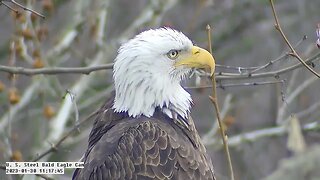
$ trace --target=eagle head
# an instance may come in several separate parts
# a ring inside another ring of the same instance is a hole
[[[116,112],[127,112],[129,116],[136,117],[142,115],[151,117],[157,108],[159,108],[170,117],[173,118],[172,111],[183,118],[187,118],[190,111],[190,105],[192,101],[189,93],[182,88],[180,81],[194,68],[204,68],[210,70],[211,75],[214,73],[215,63],[213,56],[208,51],[196,46],[181,32],[168,28],[159,28],[145,31],[137,35],[132,39],[125,43],[119,48],[118,53],[114,63],[113,75],[115,86],[115,98],[113,107]]]

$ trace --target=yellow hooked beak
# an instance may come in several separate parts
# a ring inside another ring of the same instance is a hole
[[[191,54],[186,56],[186,57],[179,60],[173,65],[176,67],[181,66],[183,65],[192,68],[196,68],[209,69],[210,71],[210,73],[211,77],[214,73],[215,69],[215,61],[212,55],[206,50],[196,46],[193,46],[191,50]]]

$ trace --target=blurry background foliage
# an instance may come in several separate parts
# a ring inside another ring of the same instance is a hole
[[[117,48],[124,42],[139,32],[147,29],[168,26],[182,31],[198,45],[207,48],[206,24],[210,24],[213,30],[212,36],[213,50],[217,64],[231,66],[235,68],[216,68],[216,73],[223,72],[245,74],[250,71],[239,67],[260,67],[282,56],[282,58],[255,73],[273,72],[299,63],[296,59],[285,54],[289,49],[275,29],[271,8],[267,0],[141,0],[24,0],[20,0],[21,4],[45,15],[45,19],[13,6],[20,11],[18,15],[1,4],[0,8],[0,65],[17,66],[26,68],[57,67],[83,67],[111,63],[116,55]],[[320,81],[303,67],[280,74],[272,74],[261,78],[223,79],[217,74],[218,86],[223,86],[218,91],[219,102],[227,131],[236,179],[242,180],[269,179],[319,179],[320,160],[319,141],[320,94],[319,96]],[[0,71],[0,163],[11,160],[20,161],[30,161],[50,147],[50,143],[56,143],[63,134],[74,126],[77,119],[81,120],[100,107],[112,89],[112,70],[101,70],[88,75],[78,74],[39,75],[34,76],[14,75]],[[312,66],[315,71],[320,72],[319,55],[320,50],[316,46],[315,30],[320,20],[319,14],[320,0],[276,0],[275,4],[281,25],[289,40],[304,59],[315,57]],[[199,88],[187,90],[192,94],[194,102],[192,115],[213,162],[218,179],[227,179],[228,174],[226,162],[219,135],[216,130],[214,109],[209,100],[210,89]],[[39,161],[78,161],[86,149],[88,136],[91,129],[92,121],[88,122],[64,141],[56,152],[47,155]],[[209,79],[193,77],[184,83],[185,87],[210,85]],[[51,176],[57,179],[70,179],[73,170],[67,169],[64,175]],[[244,85],[228,87],[223,85],[232,83]],[[10,178],[2,169],[0,177]],[[271,82],[264,85],[252,85],[261,82]],[[36,176],[23,176],[31,179]],[[67,89],[72,93],[66,95]]]

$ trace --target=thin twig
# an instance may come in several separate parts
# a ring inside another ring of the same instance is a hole
[[[222,137],[224,148],[227,158],[227,160],[229,168],[229,175],[231,180],[234,180],[234,174],[232,165],[231,158],[227,142],[227,135],[226,137],[224,126],[223,128],[218,102],[216,91],[216,84],[215,75],[213,74],[211,78],[212,84],[212,96],[209,96],[209,97],[213,104],[215,108],[216,113],[219,126],[220,133]],[[208,36],[209,48],[210,53],[212,54],[211,35],[211,29],[209,25],[206,26]]]
[[[250,79],[254,78],[271,77],[275,77],[280,75],[294,70],[303,66],[303,64],[299,63],[296,64],[288,67],[286,67],[278,70],[267,72],[262,73],[246,74],[230,73],[226,73],[220,72],[216,73],[217,75],[216,80],[224,80],[241,79],[246,79],[250,78]],[[318,60],[320,56],[320,51],[313,56],[309,58],[304,62],[306,63],[310,63],[314,61],[314,60]],[[208,74],[203,75],[206,76],[208,76]]]
[[[83,120],[78,123],[63,136],[54,144],[52,144],[50,148],[47,150],[38,155],[37,157],[30,161],[34,162],[39,160],[45,156],[53,152],[57,151],[59,146],[73,133],[83,124],[89,120],[98,113],[98,110],[92,113],[87,117]]]
[[[14,0],[10,0],[11,3],[18,6],[23,9],[23,10],[28,11],[37,15],[41,17],[41,18],[45,18],[45,16],[35,11],[20,4]]]
[[[226,65],[216,64],[216,68],[218,68],[231,69],[236,70],[240,72],[245,70],[245,71],[259,68],[261,66],[248,67],[244,67],[236,66]]]
[[[293,71],[291,75],[290,74],[290,79],[286,85],[286,93],[289,94],[296,88],[294,87],[297,82],[297,78],[299,74],[299,71]]]
[[[0,6],[2,4],[8,8],[9,9],[15,12],[15,13],[19,13],[19,11],[13,8],[7,4],[2,1],[0,1]]]
[[[216,68],[230,69],[238,71],[241,74],[245,74],[241,71],[250,71],[249,74],[251,74],[266,68],[270,66],[276,62],[280,60],[281,60],[289,55],[289,52],[284,52],[284,53],[275,59],[274,59],[263,65],[258,66],[246,67],[235,66],[225,65],[216,64]],[[296,44],[294,47],[295,48],[299,46],[303,41],[307,39],[307,37],[305,34]]]
[[[273,81],[257,82],[252,82],[240,83],[220,84],[215,87],[225,89],[226,87],[230,87],[247,86],[252,86],[265,85],[274,84],[283,83],[286,81],[284,80],[276,80],[278,81]],[[202,86],[193,86],[183,87],[186,89],[197,89],[210,88],[214,87],[211,85],[206,85]]]
[[[313,104],[309,107],[308,108],[296,113],[293,114],[299,119],[301,119],[308,116],[315,115],[318,111],[320,107],[320,102],[316,102],[318,103]],[[288,122],[291,117],[290,115],[287,119],[281,121],[284,122]]]
[[[228,94],[225,98],[222,109],[221,110],[220,115],[221,113],[221,118],[224,119],[229,111],[231,110],[232,106],[232,105],[231,101],[233,97],[231,94]],[[206,134],[202,136],[202,141],[205,142],[212,138],[213,138],[213,136],[217,133],[219,128],[218,125],[219,127],[217,120],[216,123],[214,123],[210,129],[210,131],[206,133]]]
[[[287,107],[288,109],[288,104],[291,104],[293,100],[297,98],[305,89],[311,85],[316,81],[319,79],[314,76],[312,76],[303,83],[298,86],[295,90],[291,92],[289,96],[286,99],[284,104],[279,108],[277,120],[277,124],[283,124],[283,121],[282,121],[285,115],[286,111]]]
[[[64,67],[59,67],[43,68],[35,69],[20,67],[13,67],[0,65],[0,71],[7,72],[13,74],[19,74],[31,76],[32,75],[44,74],[48,75],[67,74],[77,74],[75,73],[84,74],[89,74],[94,71],[110,69],[112,69],[113,65],[112,63],[108,64],[95,66],[83,67],[72,67],[68,68]]]
[[[68,74],[89,74],[92,72],[101,70],[112,69],[113,65],[114,64],[110,63],[109,64],[93,66],[89,67],[72,67],[68,68],[64,67],[59,67],[45,68],[35,69],[20,67],[16,67],[6,66],[0,65],[0,72],[7,72],[13,74],[20,74],[29,76],[43,74],[49,75]],[[228,73],[220,72],[216,73],[216,80],[222,80],[243,79],[247,79],[267,77],[274,77],[288,72],[294,70],[303,66],[301,63],[297,63],[297,64],[274,71],[267,72],[261,73],[246,74],[232,73]],[[309,58],[304,62],[309,63],[320,58],[320,51],[313,56]],[[208,74],[204,74],[203,76],[208,76]]]
[[[290,49],[291,51],[290,55],[298,59],[303,66],[304,66],[311,72],[319,78],[320,78],[320,75],[316,72],[309,66],[306,63],[299,55],[295,50],[294,48],[289,41],[283,31],[280,24],[277,16],[277,12],[276,12],[273,0],[269,0],[271,5],[272,10],[275,22],[275,26],[276,30],[280,33],[283,39]]]
[[[249,73],[251,74],[258,71],[262,69],[264,69],[281,60],[289,55],[289,52],[286,52],[284,53],[277,58],[273,60],[272,60],[266,64],[261,66],[254,70]],[[304,37],[303,35],[303,38],[298,41],[294,47],[295,48],[299,46],[303,41],[307,39],[307,38],[306,34]]]

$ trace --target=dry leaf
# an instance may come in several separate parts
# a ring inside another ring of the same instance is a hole
[[[303,152],[306,148],[305,140],[304,139],[301,129],[300,123],[296,116],[291,116],[288,127],[288,135],[287,148],[291,151],[295,153],[299,153]]]
[[[55,111],[53,107],[49,105],[46,105],[43,110],[43,112],[44,116],[48,119],[50,119],[55,115]]]
[[[5,89],[5,85],[0,81],[0,92],[1,92]]]
[[[30,40],[33,38],[33,34],[31,30],[27,28],[23,30],[22,29],[21,34],[25,39]]]
[[[20,96],[18,91],[16,90],[18,89],[12,88],[9,90],[9,95],[8,93],[9,97],[9,100],[11,104],[17,104],[20,100]]]
[[[44,66],[44,64],[41,58],[40,57],[36,57],[33,63],[33,67],[36,68],[43,68]]]
[[[43,0],[42,3],[43,9],[48,12],[51,13],[52,13],[52,12],[54,9],[54,5],[52,0]]]
[[[228,127],[232,126],[235,122],[235,118],[233,116],[229,115],[227,115],[223,120],[224,125],[228,128]]]
[[[11,157],[12,161],[23,161],[22,154],[19,150],[15,150],[14,152],[13,150]]]
[[[35,49],[32,53],[32,55],[34,58],[39,57],[40,57],[40,50],[39,49]]]

